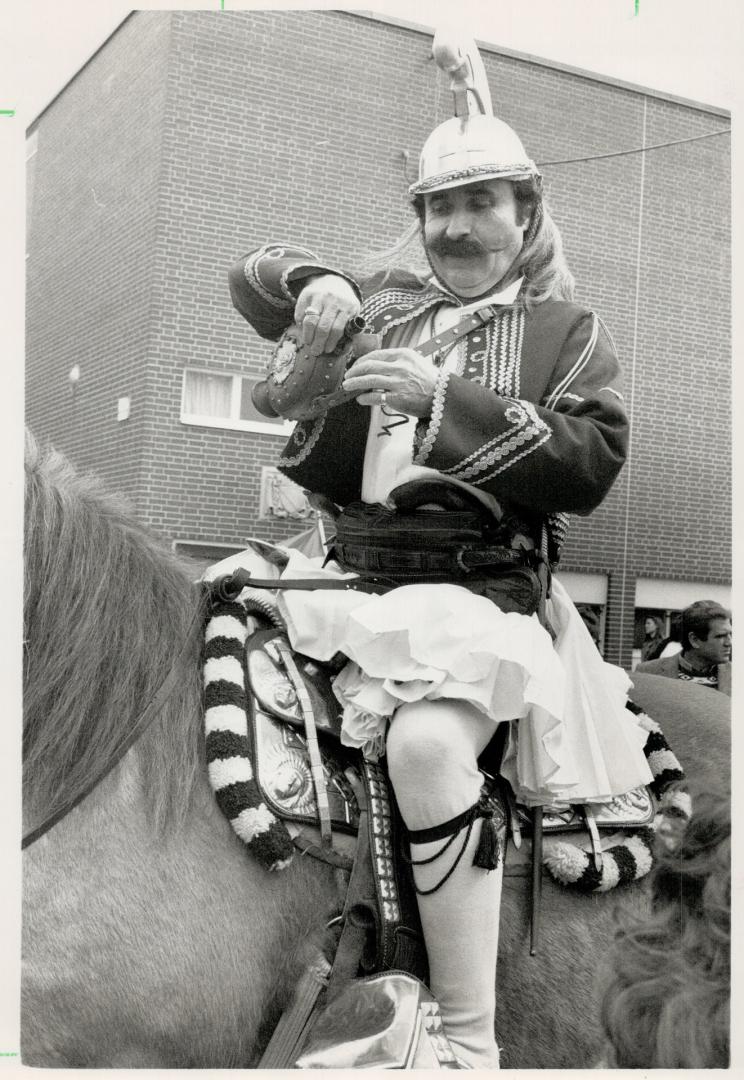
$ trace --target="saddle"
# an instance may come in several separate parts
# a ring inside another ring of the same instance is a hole
[[[265,805],[291,827],[296,848],[351,872],[354,880],[340,917],[341,927],[348,921],[361,931],[353,935],[357,956],[336,957],[331,985],[339,984],[342,978],[399,968],[422,978],[426,976],[426,964],[410,870],[401,857],[403,827],[383,765],[364,760],[359,752],[343,746],[339,740],[341,717],[331,686],[332,671],[292,651],[283,632],[277,628],[259,629],[246,642],[248,712],[256,781]],[[358,837],[354,861],[333,848],[333,831]],[[319,830],[321,843],[317,845],[303,826]],[[308,732],[307,722],[311,715],[318,737],[316,742]]]
[[[440,1067],[458,1067],[442,1031],[435,1003],[426,989],[427,967],[411,872],[404,856],[404,829],[383,767],[340,744],[340,709],[330,684],[340,665],[322,664],[292,651],[269,593],[246,589],[234,600],[219,581],[212,583],[212,611],[206,630],[205,665],[214,664],[205,693],[208,770],[219,804],[253,854],[269,869],[282,869],[296,849],[332,864],[346,881],[341,912],[332,922],[337,938],[334,960],[319,958],[297,988],[294,1002],[276,1029],[259,1067],[330,1067],[327,1014],[338,1013],[341,990],[346,1001],[351,983],[368,1004],[359,1013],[367,1016],[364,1055],[378,1053],[383,1043],[392,1054],[387,1067],[412,1067],[411,1060],[437,1061]],[[484,794],[502,806],[513,838],[512,851],[525,850],[533,840],[533,892],[543,861],[558,880],[598,892],[628,876],[640,877],[649,869],[654,799],[645,791],[631,794],[593,811],[572,806],[533,811],[517,805],[503,782],[485,774]],[[617,836],[621,829],[632,829],[635,859],[624,854],[606,874],[613,851],[603,853],[600,832]],[[649,753],[670,772],[657,728],[649,733]],[[412,1043],[410,1027],[400,1024],[389,1002],[404,1002],[418,1035]],[[580,863],[561,878],[554,866],[567,864],[563,844]],[[648,848],[647,867],[637,854],[644,841]],[[369,1015],[379,1015],[378,1029],[369,1031]],[[356,835],[356,854],[351,859],[347,846]],[[574,841],[586,832],[588,846]],[[505,873],[510,873],[511,856],[506,860]],[[244,768],[238,780],[232,768]],[[574,842],[566,844],[565,837],[573,832]]]

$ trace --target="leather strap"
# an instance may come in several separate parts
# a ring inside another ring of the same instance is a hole
[[[430,339],[422,344],[415,347],[415,351],[424,356],[428,356],[453,345],[461,338],[490,321],[498,309],[493,306],[487,305],[463,317],[452,327]],[[322,397],[324,410],[338,405],[357,396],[358,391],[352,392],[340,389]]]
[[[411,869],[397,858],[401,848],[401,833],[404,828],[383,764],[364,760],[362,765],[367,794],[373,874],[379,919],[375,970],[403,969],[420,978],[425,978],[426,960]]]
[[[523,565],[525,560],[522,552],[500,546],[473,548],[460,545],[449,551],[419,550],[403,550],[370,546],[358,546],[335,542],[334,555],[341,565],[356,571],[379,572],[406,570],[425,573],[436,572],[459,575],[480,568],[492,567],[496,565]]]
[[[307,855],[345,872],[350,873],[354,864],[354,858],[346,855],[333,848],[321,847],[309,840],[301,834],[292,838],[292,843],[303,855]]]
[[[283,1013],[257,1066],[260,1069],[287,1069],[292,1068],[305,1037],[309,1022],[319,997],[328,985],[328,976],[329,966],[322,954],[318,954],[302,974],[294,992],[291,1006]]]
[[[361,970],[384,971],[393,968],[405,970],[420,978],[426,976],[426,958],[410,871],[403,864],[395,865],[394,854],[398,847],[398,812],[392,801],[384,769],[378,764],[365,760],[362,764],[364,791],[360,799],[361,816],[355,860],[343,913],[341,933],[330,979],[328,998],[334,998]]]
[[[603,851],[596,819],[591,804],[584,804],[583,811],[586,825],[590,836],[592,847],[594,865],[597,873],[601,873],[603,861]]]
[[[542,844],[543,836],[542,825],[543,807],[539,805],[532,808],[532,875],[530,945],[530,956],[536,955],[539,942],[542,889]]]
[[[297,668],[291,649],[280,637],[275,640],[276,650],[296,692],[304,724],[306,743],[315,793],[322,845],[330,848],[332,844],[331,818],[323,764],[318,743],[317,731],[312,703],[304,682]]]
[[[208,584],[213,596],[225,602],[231,602],[237,599],[244,588],[285,589],[312,590],[346,590],[358,587],[359,583],[357,579],[302,578],[294,579],[266,579],[255,577],[247,570],[239,569],[230,574],[216,579]]]
[[[350,981],[358,976],[362,957],[367,949],[369,928],[360,917],[364,910],[374,910],[375,896],[369,838],[369,824],[368,811],[366,803],[361,808],[356,851],[341,919],[341,932],[336,949],[328,982],[327,999],[331,1000],[346,988]]]
[[[492,305],[487,305],[463,317],[452,327],[436,335],[421,345],[416,346],[415,351],[422,355],[427,356],[451,346],[470,332],[483,326],[493,318],[498,309]]]

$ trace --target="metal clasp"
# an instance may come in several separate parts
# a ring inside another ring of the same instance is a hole
[[[471,550],[463,546],[456,551],[455,559],[458,567],[462,570],[464,574],[469,574],[472,572],[472,568],[466,565],[463,560],[463,555]]]

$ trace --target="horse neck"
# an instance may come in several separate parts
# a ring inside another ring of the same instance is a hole
[[[287,1000],[333,908],[337,888],[330,868],[311,859],[294,859],[289,869],[270,875],[251,858],[214,802],[202,759],[186,799],[177,792],[178,822],[166,813],[163,829],[153,825],[152,784],[159,781],[162,798],[183,781],[183,766],[173,762],[166,772],[156,758],[168,740],[168,717],[162,717],[91,796],[26,853],[24,861],[24,1061],[41,1066],[64,1063],[100,1067],[253,1067],[277,1017],[277,1003]],[[199,710],[199,694],[188,701],[193,715],[181,717],[183,730],[193,729]],[[95,1003],[90,998],[91,978],[96,986]],[[50,1030],[50,1013],[57,1025]]]
[[[52,814],[74,801],[105,773],[130,739],[133,726],[158,692],[180,652],[191,627],[197,604],[196,592],[182,566],[141,529],[119,514],[96,505],[79,507],[74,503],[49,526],[41,514],[39,524],[30,519],[27,554],[26,661],[24,688],[24,813],[29,823]],[[163,770],[155,789],[162,787],[164,776],[172,775],[174,762],[193,778],[196,768],[195,743],[200,689],[199,644],[195,639],[184,673],[154,722],[160,726],[162,753],[154,741],[152,769]]]

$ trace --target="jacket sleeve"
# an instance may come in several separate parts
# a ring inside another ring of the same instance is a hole
[[[627,457],[628,424],[620,389],[619,365],[612,340],[595,313],[583,310],[565,334],[539,404],[524,399],[504,397],[472,380],[446,372],[440,374],[435,391],[431,418],[423,431],[419,426],[415,461],[530,510],[542,512],[561,511],[587,515],[604,499]]]
[[[341,271],[325,265],[309,250],[298,246],[275,244],[268,244],[234,262],[228,273],[229,286],[233,305],[263,338],[276,340],[293,321],[296,302],[304,280],[309,277],[326,273],[334,273],[351,283],[359,296],[361,292],[355,282]]]

